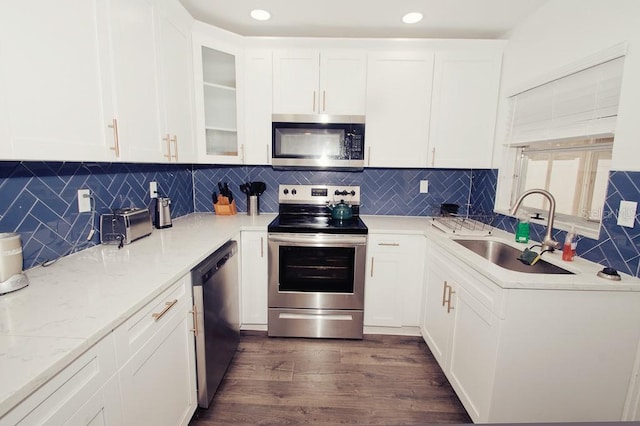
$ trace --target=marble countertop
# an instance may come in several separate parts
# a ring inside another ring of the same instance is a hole
[[[433,219],[429,217],[377,216],[368,216],[362,215],[362,219],[369,228],[369,232],[386,233],[420,234],[425,236],[435,244],[434,249],[443,250],[463,262],[469,267],[486,277],[502,288],[511,289],[599,291],[628,291],[635,292],[640,291],[640,279],[621,273],[622,281],[613,281],[601,278],[596,275],[605,266],[577,257],[571,262],[561,261],[561,251],[543,254],[542,259],[550,263],[572,272],[572,275],[556,275],[525,273],[510,271],[496,265],[456,243],[454,239],[458,238],[469,239],[493,239],[504,243],[522,250],[536,243],[532,241],[526,244],[514,242],[514,235],[498,229],[491,229],[491,236],[476,236],[450,235],[433,226]]]
[[[99,245],[62,258],[51,266],[32,268],[26,272],[31,285],[18,291],[0,296],[0,412],[1,417],[19,402],[180,278],[211,253],[242,230],[264,230],[275,214],[220,216],[204,213],[185,216],[174,220],[172,229],[154,229],[152,234],[119,249],[114,245]]]
[[[119,249],[114,245],[100,245],[63,258],[49,267],[38,267],[26,271],[31,283],[27,288],[0,297],[0,413],[0,417],[176,281],[220,246],[243,230],[264,231],[276,214],[218,216],[208,213],[196,213],[173,220],[173,228],[154,230],[151,235]],[[434,249],[444,250],[504,288],[619,291],[640,291],[640,279],[624,275],[621,282],[612,282],[597,278],[595,273],[603,267],[579,258],[570,263],[561,261],[559,252],[545,255],[545,260],[572,271],[577,275],[542,275],[513,272],[502,269],[452,241],[450,236],[431,226],[432,220],[427,217],[361,216],[371,232],[376,233],[425,235],[433,244]],[[527,246],[513,242],[513,235],[495,229],[492,236],[522,249]]]

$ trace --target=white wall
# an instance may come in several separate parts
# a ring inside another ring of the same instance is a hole
[[[496,137],[496,154],[494,158],[494,168],[501,167],[502,148],[507,124],[506,97],[518,90],[525,89],[528,83],[622,42],[628,43],[613,156],[612,170],[640,171],[640,0],[550,0],[503,37],[509,40],[504,54],[503,71]]]

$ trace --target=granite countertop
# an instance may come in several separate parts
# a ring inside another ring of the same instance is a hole
[[[172,229],[154,230],[151,235],[119,249],[114,245],[100,245],[63,258],[49,267],[37,267],[26,271],[31,283],[27,288],[0,297],[0,417],[7,412],[94,344],[106,336],[142,307],[183,276],[202,260],[228,240],[237,237],[240,231],[264,231],[276,214],[218,216],[208,213],[195,213],[174,220]],[[425,235],[434,249],[443,250],[504,288],[521,289],[595,290],[604,291],[640,291],[640,280],[623,274],[621,282],[613,282],[597,278],[595,273],[603,267],[579,258],[569,264],[560,259],[560,253],[545,254],[545,260],[572,271],[577,274],[545,276],[506,271],[455,243],[450,236],[432,226],[431,217],[361,216],[371,233]],[[522,249],[527,246],[513,242],[513,235],[495,229],[491,238],[496,238]]]

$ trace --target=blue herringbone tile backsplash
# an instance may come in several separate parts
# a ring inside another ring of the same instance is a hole
[[[43,262],[100,243],[97,231],[90,242],[86,238],[92,226],[98,231],[98,216],[114,208],[132,206],[154,208],[148,193],[149,182],[158,181],[160,193],[172,198],[172,214],[174,218],[193,212],[212,212],[211,194],[220,182],[228,182],[236,197],[239,211],[246,212],[246,201],[238,188],[241,183],[249,181],[264,181],[268,188],[261,198],[261,212],[277,212],[277,184],[332,184],[359,185],[362,189],[362,214],[385,215],[436,215],[441,203],[457,203],[474,215],[493,212],[498,170],[391,169],[367,169],[361,172],[278,171],[266,166],[206,166],[145,164],[30,162],[0,162],[0,232],[20,232],[23,241],[25,270]],[[640,226],[632,229],[617,226],[616,216],[619,200],[640,200],[640,172],[611,172],[601,236],[599,240],[579,238],[578,254],[597,263],[609,265],[629,274],[640,276]],[[97,215],[92,225],[90,213],[77,213],[77,189],[88,188],[93,194]],[[514,232],[515,220],[499,214],[493,224],[504,230]],[[532,225],[533,239],[541,239],[545,228]],[[429,193],[419,193],[419,180],[429,180]],[[562,242],[565,233],[557,231],[554,236]]]

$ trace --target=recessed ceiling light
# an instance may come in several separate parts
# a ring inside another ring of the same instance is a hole
[[[255,9],[250,12],[250,14],[253,19],[261,21],[265,21],[270,19],[271,15],[268,11],[260,9]]]
[[[423,19],[423,14],[419,12],[411,12],[406,14],[405,14],[402,19],[403,22],[409,24],[417,23]]]

